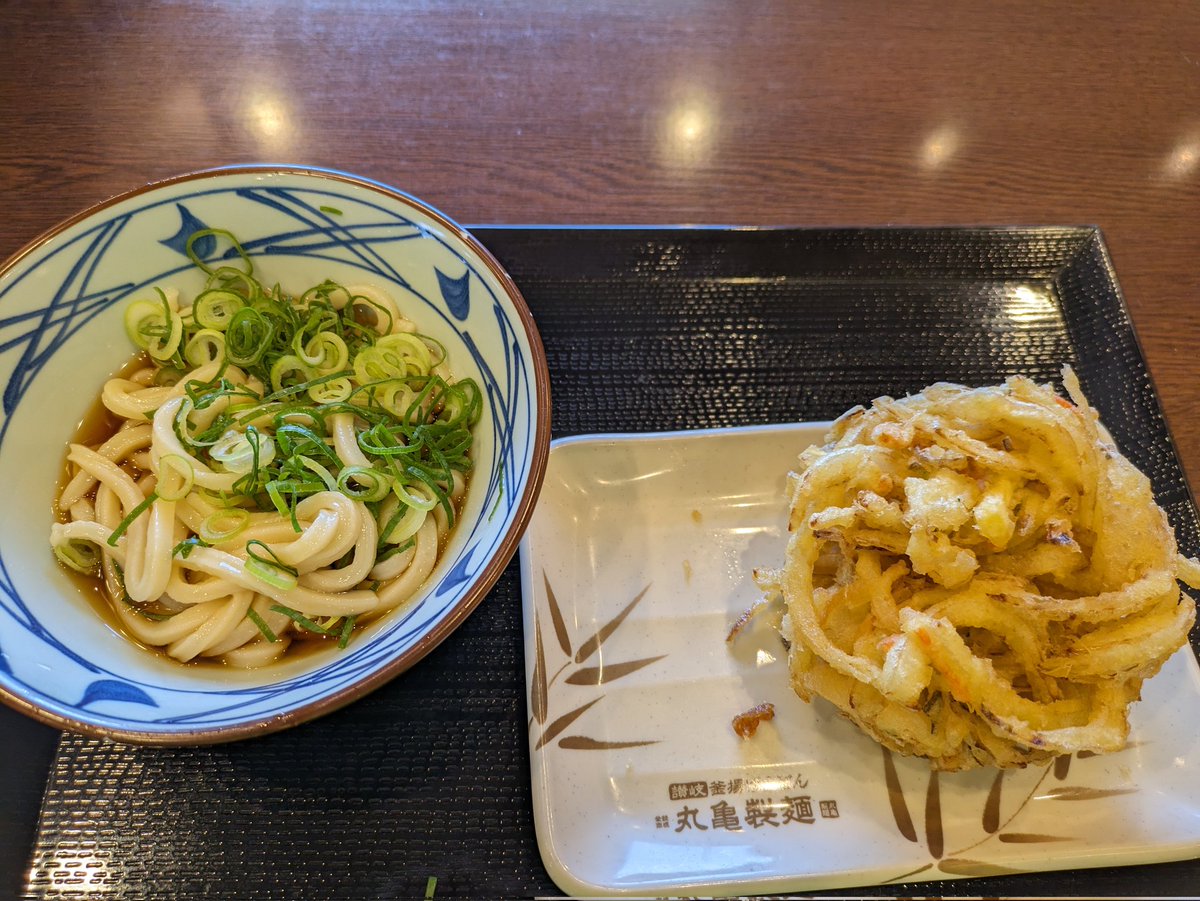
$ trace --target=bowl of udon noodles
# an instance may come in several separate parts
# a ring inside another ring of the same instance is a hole
[[[0,267],[1,480],[6,492],[0,527],[0,701],[56,727],[128,742],[175,745],[223,742],[272,732],[335,710],[405,671],[447,637],[489,593],[515,551],[540,489],[549,445],[549,377],[538,330],[514,282],[480,242],[435,209],[389,186],[345,173],[313,168],[253,166],[199,172],[148,185],[108,200],[49,230]]]

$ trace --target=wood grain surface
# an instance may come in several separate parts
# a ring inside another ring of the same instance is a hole
[[[146,182],[200,168],[250,162],[286,162],[338,168],[396,185],[465,223],[834,225],[1095,224],[1103,229],[1186,472],[1200,485],[1200,5],[1187,2],[1002,3],[772,2],[393,2],[362,0],[339,2],[0,2],[0,260],[70,214]]]

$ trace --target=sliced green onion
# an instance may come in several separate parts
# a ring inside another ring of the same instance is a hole
[[[385,335],[390,333],[394,324],[394,318],[390,310],[373,300],[363,295],[355,295],[349,299],[347,305],[354,322],[361,326],[369,326],[374,334]]]
[[[298,345],[300,336],[298,333],[294,346],[298,357],[307,365],[323,374],[344,369],[349,361],[349,351],[345,342],[341,337],[331,331],[323,331],[309,339],[302,349]]]
[[[469,427],[478,417],[481,406],[481,396],[475,381],[467,379],[448,386],[442,396],[442,412],[438,419],[449,425],[457,425],[461,423]]]
[[[276,359],[270,370],[270,382],[275,392],[279,392],[311,380],[313,373],[307,364],[296,355],[285,355]]]
[[[140,300],[132,303],[127,306],[124,313],[125,330],[131,342],[144,351],[149,343],[148,332],[152,329],[162,329],[166,324],[162,316],[162,307],[160,303],[147,300]]]
[[[197,530],[199,537],[205,541],[214,545],[223,543],[235,537],[246,528],[250,521],[250,513],[244,509],[233,507],[228,507],[209,514],[200,524]]]
[[[268,351],[276,329],[275,325],[259,311],[251,307],[244,307],[234,314],[226,329],[226,351],[228,360],[238,366],[245,367],[259,362]]]
[[[219,362],[225,358],[225,338],[221,332],[211,328],[204,328],[194,333],[185,346],[183,353],[184,358],[192,367],[197,368],[215,362]]]
[[[397,359],[402,360],[407,371],[400,373],[408,375],[428,375],[434,365],[430,349],[420,336],[404,332],[383,335],[375,345],[385,353],[394,354]]]
[[[408,474],[422,481],[435,498],[435,504],[440,502],[447,515],[449,523],[453,525],[455,516],[455,512],[447,492],[438,484],[438,480],[426,470],[414,465],[410,465],[405,469]],[[448,472],[446,481],[449,481]]]
[[[231,429],[209,449],[210,456],[222,465],[226,471],[242,474],[251,473],[260,467],[268,465],[275,458],[275,443],[271,437],[263,434],[251,425],[244,433]]]
[[[399,481],[395,481],[392,486],[392,492],[403,505],[426,511],[432,510],[438,504],[438,497],[427,482],[412,484],[405,484]]]
[[[180,541],[173,549],[172,556],[179,556],[185,560],[196,547],[206,547],[210,545],[199,537],[193,536]]]
[[[302,531],[296,511],[297,500],[299,496],[296,483],[292,481],[270,480],[264,487],[268,496],[279,515],[290,519],[293,529],[297,534]]]
[[[155,290],[159,295],[160,301],[139,301],[132,304],[126,309],[124,322],[127,334],[135,345],[144,350],[154,359],[161,362],[169,360],[179,348],[183,333],[183,324],[180,315],[172,309],[164,292],[156,286]]]
[[[256,559],[274,566],[292,575],[297,575],[299,571],[295,568],[282,562],[274,551],[266,544],[262,541],[257,539],[252,539],[246,543],[245,550],[250,558]],[[252,547],[261,547],[267,556],[260,556]]]
[[[358,615],[350,615],[344,618],[341,632],[338,643],[339,649],[344,649],[347,645],[356,621]]]
[[[417,454],[421,449],[422,445],[420,441],[414,442],[406,442],[403,436],[398,434],[385,424],[381,422],[357,434],[357,441],[360,448],[370,454],[377,456],[407,456]]]
[[[400,544],[412,538],[422,526],[428,514],[427,509],[400,503],[396,498],[390,498],[382,505],[380,519],[384,524],[380,531],[380,543],[384,545],[389,544]]]
[[[101,562],[101,551],[95,543],[84,539],[73,538],[61,544],[55,545],[53,549],[55,556],[71,569],[87,574],[93,574]]]
[[[336,479],[335,489],[353,499],[368,502],[375,502],[387,497],[392,487],[392,480],[390,476],[371,467],[357,466],[344,467]]]
[[[252,277],[252,271],[244,271],[232,266],[220,266],[211,271],[208,282],[210,288],[216,286],[223,290],[231,291],[243,299],[248,304],[256,302],[263,294],[262,288],[258,281]]]
[[[310,306],[315,303],[327,303],[336,311],[343,305],[348,297],[340,286],[333,282],[327,280],[319,284],[312,286],[299,297],[298,301],[301,305]]]
[[[209,228],[196,231],[191,234],[186,241],[185,252],[195,265],[207,273],[213,274],[214,270],[209,266],[195,253],[193,246],[197,241],[206,236],[227,238],[246,265],[245,276],[253,273],[253,263],[233,234],[226,230]]]
[[[194,302],[192,308],[194,318],[197,324],[204,328],[223,332],[227,329],[235,314],[246,305],[245,300],[233,291],[222,289],[210,289],[199,295]]]
[[[327,381],[311,383],[307,390],[308,397],[315,403],[323,405],[344,402],[349,398],[353,390],[353,386],[349,378],[340,377]]]
[[[382,385],[378,394],[380,404],[397,418],[407,419],[409,413],[419,401],[419,395],[406,383],[396,380]]]
[[[153,613],[144,609],[126,594],[122,598],[122,602],[145,619],[156,622],[161,622],[166,621],[172,618],[174,614]]]
[[[432,360],[432,366],[435,367],[446,361],[448,356],[448,352],[444,344],[431,336],[422,334],[418,337],[430,348],[431,352],[436,351],[436,354]]]
[[[497,496],[492,508],[489,513],[487,521],[490,523],[494,517],[500,506],[501,501],[504,495],[504,470],[501,468],[499,475]]]
[[[467,411],[467,425],[472,428],[478,421],[482,413],[482,393],[477,383],[472,379],[463,379],[455,383],[457,387],[467,391],[470,398],[470,402]]]
[[[222,490],[216,490],[200,487],[195,489],[198,495],[209,504],[219,508],[218,512],[237,510],[244,500],[240,496],[231,494]]]
[[[300,423],[286,420],[276,426],[275,439],[281,453],[286,456],[307,455],[319,454],[336,463],[339,459],[325,442],[324,438],[311,427]]]
[[[376,563],[380,563],[391,557],[404,552],[415,546],[415,538],[410,538],[395,545],[384,545],[382,549],[377,551]],[[411,508],[403,508],[407,510]]]
[[[281,604],[275,604],[269,609],[287,616],[307,631],[326,636],[333,634],[328,630],[319,625],[298,611]]]
[[[149,508],[159,496],[153,490],[143,501],[136,505],[111,533],[106,543],[111,547],[116,547],[118,539],[124,535],[134,520]]]
[[[298,583],[297,576],[284,571],[272,564],[266,563],[257,558],[250,558],[245,563],[245,570],[264,583],[280,590],[287,591],[295,588]]]
[[[317,474],[328,490],[333,491],[339,490],[339,478],[334,476],[328,469],[310,457],[304,456],[296,457],[303,467]]]
[[[176,454],[163,455],[158,462],[156,491],[159,497],[167,501],[179,501],[190,493],[194,484],[195,471],[191,460]]]
[[[184,445],[195,446],[196,442],[193,440],[189,418],[195,407],[195,403],[191,397],[185,395],[180,402],[180,406],[174,418],[173,427],[176,435]]]
[[[390,366],[388,358],[374,346],[362,349],[353,360],[354,377],[361,386],[401,376],[403,372]]]
[[[148,354],[156,360],[166,361],[175,355],[181,344],[183,333],[183,326],[182,319],[178,312],[172,309],[165,292],[158,288],[154,289],[160,296],[163,312],[163,318],[166,325],[166,333],[152,333],[146,347]]]
[[[262,617],[252,608],[247,610],[246,617],[253,622],[268,642],[274,643],[280,640]]]

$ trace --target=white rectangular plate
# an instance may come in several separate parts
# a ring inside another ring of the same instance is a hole
[[[1130,745],[1117,755],[1064,758],[1050,767],[932,775],[926,762],[891,756],[822,702],[806,705],[791,691],[782,644],[769,629],[757,625],[731,645],[724,640],[734,620],[758,598],[751,571],[780,564],[785,541],[785,476],[804,446],[822,440],[826,423],[699,432],[578,437],[554,442],[541,497],[521,547],[534,817],[542,858],[559,888],[578,895],[776,892],[1186,859],[1200,854],[1200,670],[1190,649],[1182,649],[1146,687],[1133,713]],[[762,701],[775,704],[776,716],[747,741],[733,733],[731,718]]]

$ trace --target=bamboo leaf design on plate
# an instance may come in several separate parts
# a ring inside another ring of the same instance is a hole
[[[1006,843],[1043,843],[1052,842],[1075,841],[1072,837],[1033,833],[1000,833],[998,837],[999,841]]]
[[[998,770],[985,803],[982,818],[982,826],[985,832],[992,834],[999,830],[1000,818],[1001,791],[1004,777],[1004,770]]]
[[[544,583],[547,596],[547,604],[555,634],[559,645],[565,655],[571,657],[571,645],[563,616],[547,574],[543,570]]]
[[[541,725],[550,717],[549,692],[559,675],[570,666],[569,662],[562,665],[552,678],[548,679],[545,648],[539,611],[535,609],[534,630],[535,658],[530,690],[530,702],[534,718]],[[594,666],[578,667],[563,680],[568,684],[593,687],[603,685],[631,674],[662,659],[667,655]],[[599,629],[574,652],[574,663],[579,664],[591,657],[624,621],[650,590],[648,584],[619,612]],[[563,613],[547,574],[543,571],[549,616],[558,645],[570,661],[572,654],[572,642]],[[630,748],[656,744],[659,740],[604,741],[580,735],[568,735],[557,742],[559,747],[571,750],[597,750]],[[602,695],[554,719],[543,731],[532,750],[538,750],[554,740],[588,709],[602,699]]]
[[[659,660],[663,659],[666,655],[660,655],[654,657],[619,663],[608,664],[600,666],[579,668],[564,681],[571,684],[582,685],[598,685],[613,681],[634,672]]]
[[[548,693],[545,658],[540,627],[540,619],[535,610],[535,660],[530,691],[530,704],[535,720],[540,724],[544,723],[548,714]]]
[[[1070,771],[1071,755],[1061,755],[1055,758],[1053,768],[1053,774],[1058,781],[1062,781],[1066,779]]]
[[[959,858],[948,858],[939,862],[938,866],[941,871],[951,875],[966,876],[987,876],[1014,874],[1026,872],[1022,870],[986,862]]]
[[[925,825],[926,839],[929,852],[935,858],[941,858],[944,851],[944,839],[940,803],[940,782],[938,770],[931,770],[926,794],[925,817]]]
[[[1099,789],[1081,786],[1064,786],[1057,788],[1051,789],[1040,797],[1047,799],[1069,801],[1079,801],[1099,799],[1127,794],[1136,793],[1137,788],[1105,789]]]
[[[632,601],[581,646],[575,656],[575,663],[581,663],[594,654],[608,637],[616,630],[642,599],[650,588],[648,584]]]
[[[885,779],[889,802],[896,825],[900,833],[910,841],[916,843],[918,839],[915,828],[904,797],[903,788],[899,780],[892,755],[888,749],[881,746],[883,755]]]
[[[569,735],[560,739],[558,745],[564,749],[579,750],[604,750],[630,748],[644,746],[658,743],[658,740],[642,741],[602,741],[579,735]]]
[[[880,885],[908,881],[913,877],[932,868],[933,864],[928,863],[917,868],[898,875],[881,880]]]
[[[544,745],[555,738],[588,709],[601,700],[603,695],[594,699],[555,719],[544,731],[541,737],[533,749],[539,749]]]

